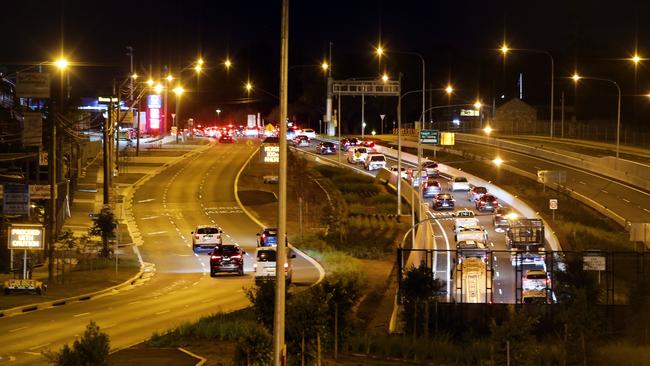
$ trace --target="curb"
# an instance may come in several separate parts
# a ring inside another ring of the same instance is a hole
[[[243,212],[253,221],[261,227],[266,227],[263,223],[255,217],[252,214],[241,202],[238,195],[238,185],[239,179],[241,174],[252,158],[256,155],[259,150],[259,146],[249,157],[239,170],[236,176],[234,183],[234,191],[237,204],[241,207]],[[325,272],[323,267],[315,260],[306,254],[295,247],[293,245],[289,244],[292,249],[298,254],[313,265],[319,273],[319,278],[312,286],[319,284],[323,280],[325,276]]]
[[[155,273],[155,264],[144,262],[138,248],[143,242],[134,218],[130,219],[126,217],[134,213],[130,212],[124,215],[124,219],[127,223],[127,228],[133,240],[132,248],[138,259],[141,265],[140,271],[135,275],[129,279],[119,284],[90,293],[83,294],[61,299],[53,300],[39,303],[24,305],[4,310],[0,310],[0,318],[4,318],[31,312],[65,305],[71,303],[90,300],[109,293],[135,284],[141,279],[146,280],[150,279]],[[206,150],[215,144],[211,141],[202,147],[182,155],[170,163],[166,163],[151,173],[146,175],[125,189],[125,203],[121,208],[125,211],[125,206],[129,206],[129,212],[132,204],[132,196],[135,192],[134,188],[138,188],[147,181],[172,166],[183,160]]]

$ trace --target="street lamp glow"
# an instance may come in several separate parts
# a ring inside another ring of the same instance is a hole
[[[136,80],[139,76],[138,77],[137,73],[133,73],[131,76],[133,80]]]
[[[324,71],[327,71],[329,68],[329,64],[326,62],[322,62],[321,67]]]
[[[496,166],[500,166],[503,162],[503,161],[500,157],[496,157],[493,161],[493,162]]]
[[[635,54],[630,60],[635,64],[637,64],[642,60],[640,56],[637,54]]]
[[[61,70],[65,70],[69,65],[69,62],[64,58],[60,58],[55,61],[54,60],[54,65]]]
[[[510,50],[508,46],[504,43],[500,49],[501,52],[505,55]]]
[[[201,58],[200,58],[197,60],[197,64],[201,66],[204,64],[204,60]]]
[[[224,63],[224,66],[227,68],[225,69],[229,69],[232,65],[232,62],[228,59],[226,59]]]
[[[387,82],[389,79],[388,75],[387,74],[383,74],[382,79],[383,82]]]
[[[245,88],[249,93],[253,87],[251,83],[249,82],[248,81],[245,85]]]
[[[450,85],[449,85],[445,88],[445,92],[448,94],[452,94],[454,90],[454,88]]]
[[[162,92],[163,88],[164,87],[160,84],[158,84],[154,87],[154,91],[158,94],[160,94]]]
[[[154,80],[151,78],[149,78],[146,82],[147,85],[151,87],[152,86],[154,85]]]
[[[489,126],[487,126],[482,130],[488,135],[490,135],[493,130],[491,127],[492,126],[487,125]]]
[[[174,78],[170,73],[166,78],[167,81],[169,82],[173,81]]]
[[[581,78],[581,76],[576,73],[570,78],[572,78],[574,82],[578,82]]]
[[[184,92],[184,88],[180,86],[176,86],[173,90],[174,93],[178,96],[182,95]]]
[[[376,48],[375,52],[377,56],[382,56],[384,54],[384,50],[382,46],[380,45]]]
[[[482,103],[480,101],[476,101],[473,106],[478,110],[482,108]]]
[[[201,72],[202,70],[202,68],[201,64],[197,64],[194,68],[194,70],[195,70],[197,74]]]

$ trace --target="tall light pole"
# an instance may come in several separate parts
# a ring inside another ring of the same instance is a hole
[[[618,163],[620,148],[620,126],[621,104],[621,90],[617,82],[613,80],[604,78],[596,77],[589,77],[581,76],[576,73],[570,78],[577,84],[581,80],[594,80],[607,82],[611,83],[616,87],[618,95],[617,104],[617,118],[616,141],[616,164]]]
[[[387,53],[403,54],[407,55],[416,56],[420,59],[422,66],[422,112],[420,119],[420,128],[418,131],[418,173],[419,175],[422,168],[422,163],[421,159],[422,153],[422,148],[420,135],[420,131],[423,127],[426,105],[426,63],[424,57],[420,53],[414,52],[391,51]],[[375,53],[380,57],[387,52],[380,44],[376,49]],[[419,192],[419,200],[422,201],[422,182],[420,182],[418,190]],[[418,211],[420,219],[422,218],[422,206],[421,204]],[[421,177],[418,178],[421,180]],[[401,170],[399,173],[401,174]]]
[[[281,18],[281,51],[280,74],[280,86],[279,90],[280,102],[279,110],[280,118],[279,154],[278,211],[278,241],[276,257],[276,284],[273,337],[273,347],[274,365],[279,366],[286,364],[285,333],[285,300],[286,290],[284,266],[286,259],[286,252],[285,239],[286,235],[287,165],[287,143],[286,139],[287,129],[288,89],[289,19],[289,0],[283,0]]]
[[[532,53],[543,54],[549,57],[550,61],[551,71],[551,75],[550,106],[550,138],[552,139],[554,136],[554,59],[550,52],[543,50],[534,49],[512,48],[509,47],[504,43],[500,49],[500,50],[504,56],[511,51],[517,51],[528,52]]]
[[[178,143],[179,130],[181,126],[180,125],[180,117],[179,113],[180,109],[180,105],[181,97],[184,92],[184,88],[182,86],[178,85],[173,90],[174,93],[176,97],[175,100],[175,109],[176,111],[174,120],[174,124],[176,127],[176,143]]]

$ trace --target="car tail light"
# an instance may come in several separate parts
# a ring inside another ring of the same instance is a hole
[[[241,259],[241,255],[234,255],[230,257],[233,259]]]
[[[199,239],[199,237],[200,239],[199,234],[195,234],[195,239]]]
[[[497,204],[497,200],[496,199],[491,202],[496,205]]]
[[[284,268],[287,269],[288,267],[288,262],[285,262],[284,264]]]
[[[217,255],[213,255],[212,257],[211,255],[211,259],[221,259],[222,257]]]

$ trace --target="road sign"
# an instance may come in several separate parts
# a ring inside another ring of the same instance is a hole
[[[455,145],[455,133],[453,132],[442,132],[441,135],[440,141],[440,145],[451,146]]]
[[[427,144],[438,145],[440,141],[439,142],[440,135],[439,130],[420,130],[420,140],[422,144]]]
[[[29,194],[29,186],[25,184],[5,184],[3,187],[3,213],[6,214],[29,215],[29,210],[30,197]]]
[[[41,199],[50,199],[50,185],[29,185],[29,190],[30,200]],[[4,191],[3,186],[0,186],[0,198],[4,198]]]
[[[44,248],[43,241],[43,228],[41,225],[25,224],[18,224],[9,226],[8,235],[9,238],[8,243],[8,249],[22,249],[39,250]]]
[[[606,257],[604,256],[589,254],[585,254],[583,257],[583,271],[606,271]]]
[[[18,72],[16,78],[16,96],[23,98],[41,98],[45,99],[50,98],[50,77],[49,73],[25,72]]]
[[[42,114],[39,112],[24,112],[24,117],[23,146],[41,146],[42,142]]]
[[[549,199],[549,208],[552,210],[557,210],[558,208],[558,199]]]

